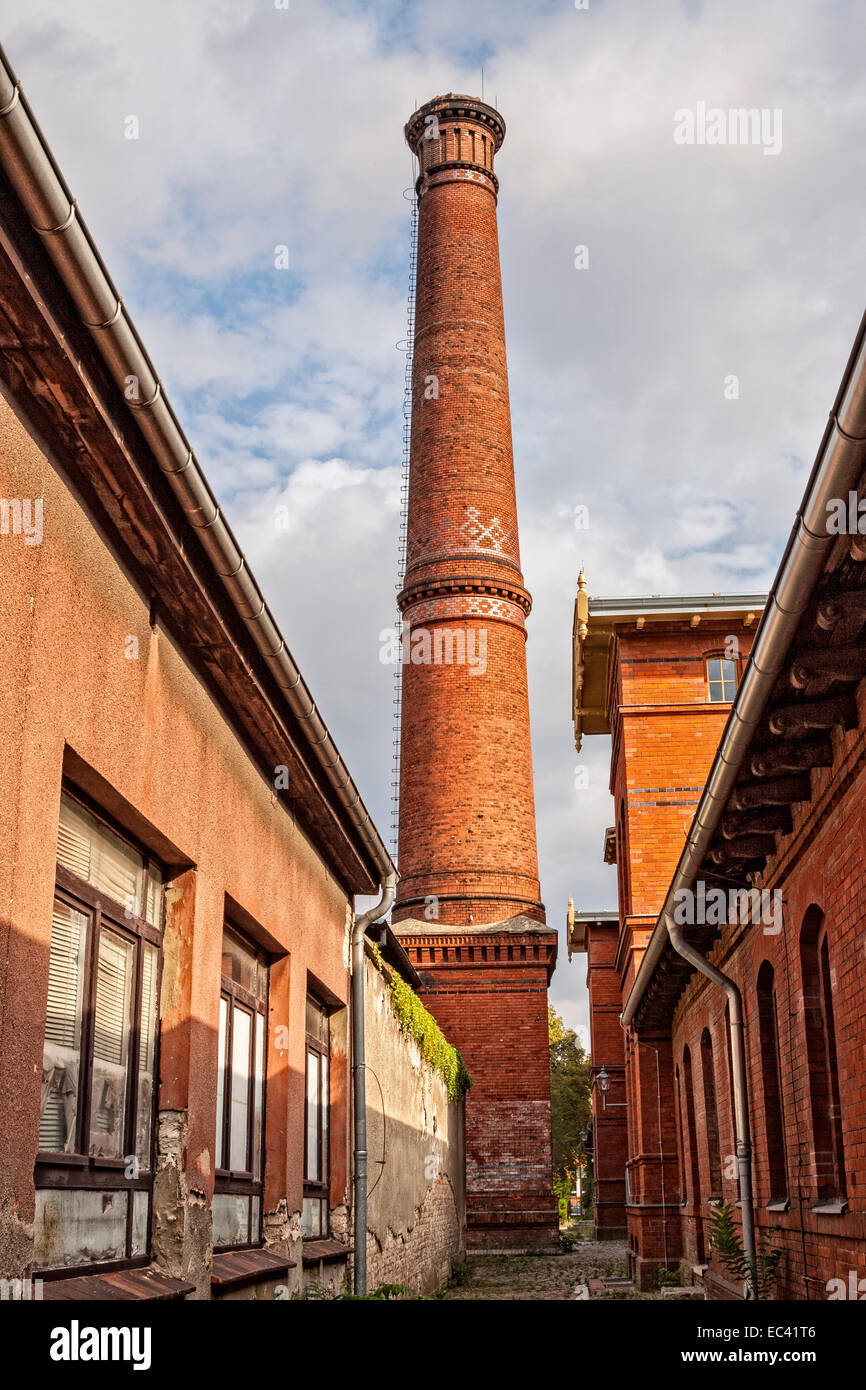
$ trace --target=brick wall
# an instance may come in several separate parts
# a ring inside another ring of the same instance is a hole
[[[860,728],[834,735],[834,766],[812,772],[812,801],[795,808],[793,833],[780,842],[780,853],[768,865],[761,886],[780,889],[784,895],[781,932],[759,923],[726,928],[710,959],[734,979],[743,995],[754,1166],[756,1222],[785,1249],[778,1294],[791,1299],[826,1299],[828,1280],[866,1277],[866,1185],[863,1178],[866,1145],[866,1081],[863,1074],[863,1022],[866,993],[864,955],[866,824],[864,820],[866,741],[862,726],[866,702],[860,695]],[[809,981],[804,981],[800,948],[801,931],[809,909],[821,915],[826,926],[848,1211],[824,1214],[814,1209],[822,1204],[816,1178],[816,1116],[809,1078],[806,1002]],[[704,1027],[712,1034],[722,1143],[724,1199],[736,1202],[736,1182],[726,1157],[733,1153],[733,1123],[723,1000],[705,981],[694,979],[680,1000],[673,1024],[674,1058],[688,1045],[694,1059]],[[776,999],[782,1110],[783,1193],[771,1190],[771,1159],[758,1014],[758,978],[765,961],[772,968]],[[707,1192],[706,1125],[702,1088],[697,1084],[695,1101],[701,1186]],[[698,1221],[703,1220],[706,1239],[707,1210],[700,1217],[691,1210],[685,1240],[690,1254],[694,1253]],[[790,1210],[767,1212],[768,1200],[787,1196]]]
[[[723,652],[727,638],[737,636],[741,662],[747,658],[754,632],[739,620],[705,618],[694,628],[682,617],[617,628],[611,660],[608,706],[612,737],[611,788],[616,818],[620,927],[614,950],[609,953],[594,925],[588,932],[591,965],[594,940],[598,961],[609,961],[606,969],[589,970],[593,1062],[610,1067],[597,1048],[611,1049],[611,993],[607,970],[615,970],[615,1006],[620,1012],[633,983],[681,851],[731,706],[709,703],[705,660]],[[633,1267],[641,1283],[651,1283],[659,1264],[676,1264],[682,1251],[683,1211],[687,1230],[690,1208],[681,1208],[677,1083],[669,1038],[627,1036],[624,1049],[624,1085],[609,1092],[609,1101],[624,1099],[628,1109],[613,1112],[627,1123],[629,1199],[626,1225]],[[595,1171],[607,1174],[618,1167],[623,1149],[623,1123],[610,1118],[599,1126],[600,1100],[594,1092]],[[693,1062],[699,1088],[700,1054]]]
[[[421,996],[448,1037],[463,1055],[474,1081],[466,1102],[467,1222],[469,1248],[514,1248],[549,1247],[557,1242],[558,1218],[552,1183],[547,988],[557,935],[520,918],[509,933],[492,928],[450,935],[424,931],[420,923],[396,929],[425,984]]]
[[[419,1292],[433,1293],[449,1278],[453,1261],[464,1258],[466,1233],[464,1101],[449,1101],[445,1082],[423,1057],[419,1045],[402,1031],[390,1000],[390,970],[367,959],[365,966],[365,1019],[367,1082],[368,1215],[367,1280],[370,1291],[381,1283],[400,1283]]]

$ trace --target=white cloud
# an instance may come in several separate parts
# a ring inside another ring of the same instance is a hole
[[[856,0],[815,8],[777,0],[734,0],[723,6],[594,4],[584,12],[555,0],[438,0],[437,5],[294,0],[288,13],[249,0],[89,1],[59,14],[53,0],[5,2],[4,43],[52,145],[233,522],[382,829],[388,831],[392,708],[389,671],[377,662],[378,634],[393,610],[403,360],[393,347],[404,331],[410,161],[400,130],[413,104],[443,90],[477,90],[482,62],[488,99],[498,98],[509,132],[499,159],[501,244],[524,571],[534,597],[529,652],[542,876],[551,921],[561,925],[569,893],[585,908],[613,905],[614,875],[601,862],[601,835],[611,816],[606,787],[606,740],[591,740],[595,790],[574,804],[569,717],[571,602],[580,562],[596,594],[751,589],[771,580],[863,308],[862,183],[851,170],[865,121]],[[696,103],[782,108],[783,153],[772,160],[753,148],[675,147],[674,110]],[[583,1017],[583,966],[566,966],[564,950],[551,993],[571,1023]],[[281,498],[297,521],[290,534],[277,534],[269,520]],[[291,271],[272,269],[275,244],[290,246]],[[590,530],[574,531],[573,506],[590,506]],[[124,141],[123,118],[138,114],[142,138]],[[573,269],[574,245],[589,246],[589,270]],[[724,378],[739,377],[739,400],[724,399]]]

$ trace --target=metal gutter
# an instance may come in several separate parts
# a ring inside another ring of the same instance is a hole
[[[766,594],[747,594],[715,595],[685,595],[624,598],[588,598],[589,617],[627,617],[644,614],[663,615],[721,614],[762,609],[767,600]]]
[[[385,916],[392,906],[396,892],[397,874],[393,869],[383,881],[381,902],[356,918],[353,926],[351,948],[351,1004],[353,1099],[353,1219],[354,1239],[353,1290],[356,1295],[366,1294],[367,1262],[367,1171],[366,1122],[364,948],[366,930],[374,922]]]
[[[672,918],[676,893],[691,888],[731,793],[756,727],[760,722],[791,643],[836,536],[827,532],[828,501],[845,496],[856,486],[866,463],[866,315],[863,316],[780,567],[758,628],[750,656],[681,857],[621,1017],[623,1027],[629,1027],[670,934],[665,919]]]
[[[674,949],[727,995],[731,1052],[731,1066],[734,1109],[734,1129],[744,1253],[746,1262],[745,1295],[747,1299],[758,1298],[759,1287],[753,1199],[752,1156],[748,1102],[748,1082],[741,993],[735,982],[715,967],[686,940],[682,926],[667,915],[664,920]]]
[[[308,743],[360,839],[382,877],[394,872],[394,865],[333,740],[198,463],[138,333],[118,293],[6,57],[0,47],[0,162],[74,303],[137,424],[272,675],[306,734]]]

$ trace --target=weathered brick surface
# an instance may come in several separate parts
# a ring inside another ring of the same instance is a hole
[[[675,1083],[669,1038],[624,1038],[624,1080],[598,1048],[616,1056],[613,1021],[628,996],[672,876],[729,711],[729,705],[708,703],[705,664],[707,657],[722,653],[727,638],[736,635],[743,660],[748,656],[754,631],[740,621],[704,619],[693,629],[683,617],[617,630],[611,661],[609,714],[613,740],[610,787],[616,805],[620,930],[613,951],[601,938],[610,929],[593,926],[588,933],[590,1002],[594,1061],[605,1065],[613,1080],[607,1102],[625,1101],[628,1108],[604,1111],[597,1089],[593,1097],[596,1172],[603,1174],[605,1198],[616,1189],[616,1177],[627,1165],[629,1186],[627,1225],[630,1256],[640,1281],[651,1279],[657,1264],[675,1263],[681,1251],[681,1199]],[[700,1086],[700,1051],[694,1059],[696,1103]]]
[[[625,1175],[628,1153],[625,1092],[624,1037],[619,1020],[622,1005],[620,981],[616,966],[618,923],[613,922],[608,925],[594,924],[587,934],[587,984],[591,1001],[590,1022],[590,1051],[595,1076],[603,1065],[610,1078],[610,1087],[605,1106],[599,1094],[593,1089],[594,1108],[593,1121],[594,1187],[593,1207],[596,1238],[616,1239],[624,1237],[626,1225],[625,1200]]]
[[[525,618],[531,608],[520,567],[497,228],[493,158],[505,131],[497,112],[472,99],[449,97],[428,102],[409,122],[406,137],[421,161],[410,478],[405,581],[399,604],[409,633],[453,634],[485,655],[484,669],[455,661],[409,662],[403,666],[398,896],[393,921],[425,982],[424,1001],[465,1058],[475,1082],[467,1102],[467,1213],[469,1245],[488,1248],[550,1245],[558,1234],[551,1165],[547,987],[555,956],[556,932],[544,930],[538,878],[525,651]]]
[[[864,951],[866,832],[866,735],[863,730],[866,701],[861,692],[859,728],[833,734],[833,765],[811,772],[811,800],[793,807],[793,831],[777,837],[777,851],[756,886],[783,891],[782,931],[767,923],[726,926],[709,958],[738,984],[743,998],[757,1225],[786,1250],[777,1291],[782,1298],[826,1299],[829,1279],[866,1278],[866,1198],[863,1175],[866,1152],[866,1083],[863,1079]],[[630,1194],[628,1240],[631,1265],[642,1283],[665,1261],[709,1265],[707,1285],[714,1297],[736,1297],[737,1291],[714,1255],[710,1238],[711,1197],[737,1202],[731,1065],[724,995],[696,974],[680,998],[667,1036],[627,1035],[625,1049]],[[627,996],[672,875],[729,708],[706,704],[703,658],[721,645],[710,624],[696,628],[657,625],[619,635],[610,683],[614,741],[611,788],[625,814],[618,847],[621,923],[617,954],[622,1002]],[[821,1214],[807,1043],[807,1015],[800,949],[802,925],[809,909],[820,911],[826,924],[848,1211],[838,1214]],[[758,980],[762,968],[772,967],[777,1017],[782,1146],[770,1133],[759,1020]],[[603,1036],[609,1000],[599,971],[590,976],[594,1033]],[[770,1199],[788,1198],[789,1211],[766,1211]],[[606,1136],[596,1131],[596,1163],[603,1162]],[[711,1160],[717,1122],[719,1169]],[[749,635],[739,632],[742,655],[748,653]]]
[[[795,808],[793,834],[778,838],[779,852],[769,864],[760,885],[783,891],[782,931],[776,933],[761,923],[726,927],[710,959],[736,981],[743,995],[754,1166],[756,1220],[786,1251],[779,1287],[781,1297],[826,1299],[829,1279],[866,1279],[866,1089],[863,1065],[863,1020],[866,1009],[866,950],[864,946],[866,835],[866,735],[862,729],[866,700],[860,695],[861,728],[834,735],[834,766],[812,772],[812,801]],[[807,1025],[799,938],[806,912],[814,906],[823,911],[827,930],[848,1212],[825,1216],[813,1210],[819,1201],[806,1035]],[[723,1161],[733,1150],[733,1120],[723,1000],[701,980],[693,980],[681,999],[674,1020],[674,1056],[688,1044],[694,1058],[704,1027],[709,1029],[713,1040]],[[766,1109],[762,1099],[763,1071],[758,1024],[757,980],[763,962],[772,965],[776,995],[783,1130],[784,1193],[771,1192]],[[706,1124],[701,1087],[696,1085],[695,1100],[701,1187],[707,1191]],[[724,1199],[736,1201],[736,1184],[730,1164],[722,1176]],[[787,1195],[791,1208],[787,1213],[765,1211],[768,1200]],[[686,1233],[687,1247],[694,1250],[699,1218],[693,1212]],[[702,1213],[705,1240],[707,1211]]]
[[[466,1237],[465,1164],[465,1123],[463,1099],[450,1101],[444,1080],[421,1051],[416,1041],[402,1030],[392,1004],[389,985],[391,971],[368,959],[365,964],[365,1015],[367,1082],[368,1207],[367,1280],[370,1289],[381,1283],[400,1283],[418,1292],[433,1293],[450,1277],[452,1263],[464,1258]]]
[[[407,628],[461,633],[486,649],[486,670],[466,664],[406,663],[403,673],[399,859],[401,875],[395,917],[422,917],[426,897],[437,896],[440,919],[456,924],[494,923],[522,912],[543,921],[539,894],[526,670],[524,618],[530,604],[520,568],[496,213],[496,186],[491,177],[494,142],[501,139],[499,119],[480,103],[466,99],[462,116],[446,99],[436,99],[421,111],[438,119],[438,138],[426,140],[431,121],[410,120],[406,134],[421,159],[411,450],[406,571],[401,603]]]

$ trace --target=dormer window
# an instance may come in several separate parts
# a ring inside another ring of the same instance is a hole
[[[710,702],[715,703],[733,702],[737,687],[737,669],[735,661],[722,657],[711,657],[706,661],[707,682]]]

